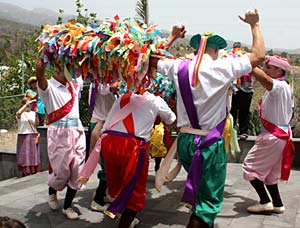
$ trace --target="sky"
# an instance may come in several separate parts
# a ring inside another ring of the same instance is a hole
[[[251,33],[250,26],[242,22],[238,17],[238,15],[244,16],[247,9],[258,9],[260,16],[260,24],[265,40],[265,44],[267,48],[297,49],[300,48],[300,1],[296,0],[205,0],[148,0],[149,8],[150,22],[158,24],[161,29],[167,30],[171,30],[173,24],[184,24],[189,35],[209,31],[217,33],[227,39],[234,41],[241,41],[242,43],[251,44]],[[135,9],[137,0],[81,0],[81,2],[88,11],[92,13],[97,13],[97,18],[102,19],[107,18],[112,19],[117,13],[121,18],[132,17],[136,15]],[[75,0],[0,0],[0,2],[5,2],[17,5],[25,9],[44,8],[51,9],[58,13],[58,9],[63,9],[66,14],[71,14],[76,15],[76,7]]]

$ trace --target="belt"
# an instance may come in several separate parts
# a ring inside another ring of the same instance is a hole
[[[181,133],[187,133],[195,135],[200,135],[204,136],[208,134],[210,132],[207,130],[195,129],[190,127],[184,126],[185,127],[181,127],[180,130]]]
[[[58,128],[64,128],[77,127],[82,125],[80,119],[78,118],[63,118],[51,124],[51,126],[54,126]]]

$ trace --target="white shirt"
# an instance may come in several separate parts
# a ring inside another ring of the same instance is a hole
[[[274,124],[278,126],[288,126],[292,116],[292,95],[290,87],[286,81],[281,81],[274,79],[273,80],[273,87],[271,91],[266,91],[263,97],[262,98],[262,115],[265,119]]]
[[[37,133],[36,127],[35,125],[36,117],[36,113],[34,111],[31,111],[27,112],[23,112],[20,117],[21,118],[17,118],[18,128],[18,134],[28,134]],[[29,120],[31,124],[31,127],[28,121]],[[32,129],[33,127],[33,131]]]
[[[116,99],[116,98],[110,91],[110,90],[109,86],[105,87],[101,84],[99,84],[97,93],[95,99],[94,107],[92,117],[98,120],[102,120],[105,121],[110,110],[112,106]],[[91,84],[90,90],[93,88],[91,87],[96,85],[95,84]]]
[[[130,98],[130,103],[135,104],[135,108],[132,111],[135,130],[135,136],[140,137],[148,141],[149,141],[152,128],[154,123],[157,116],[160,116],[161,120],[167,124],[170,124],[174,122],[176,118],[175,113],[174,114],[167,104],[161,97],[153,95],[146,91],[143,95],[132,94]],[[114,114],[120,111],[120,107],[121,95],[116,101],[110,111],[106,121],[103,127],[102,132],[108,129],[114,116]],[[128,133],[122,121],[113,126],[113,128],[108,130],[113,130]],[[142,102],[144,103],[141,106],[140,103]]]
[[[226,100],[228,99],[227,92],[231,82],[237,78],[252,71],[252,67],[249,60],[248,56],[246,55],[240,58],[230,58],[213,60],[208,54],[204,54],[198,75],[200,83],[199,88],[191,87],[194,103],[196,108],[201,129],[205,130],[209,130],[217,126],[226,116]],[[174,60],[168,59],[158,60],[158,67],[157,65],[158,72],[173,79],[175,83],[177,91],[177,116],[178,120],[177,125],[178,127],[185,126],[191,126],[190,122],[183,103],[178,83],[178,67],[182,60],[178,59]],[[189,79],[191,84],[192,75],[196,59],[195,57],[189,64]]]
[[[68,89],[68,84],[64,85],[59,82],[52,77],[49,81],[48,79],[48,84],[47,89],[43,90],[38,87],[38,92],[40,97],[44,104],[48,114],[49,114],[57,110],[63,106],[68,102],[71,100],[71,94],[69,90]],[[78,98],[79,86],[76,90],[72,84],[75,94],[76,94],[74,103],[73,107],[71,111],[66,117],[71,118],[78,118],[79,120],[79,103]]]

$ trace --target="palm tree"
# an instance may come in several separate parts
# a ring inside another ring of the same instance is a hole
[[[148,4],[148,0],[138,0],[137,3],[136,7],[136,11],[137,15],[136,14],[135,20],[140,24],[147,24],[145,25],[149,26],[149,21]]]

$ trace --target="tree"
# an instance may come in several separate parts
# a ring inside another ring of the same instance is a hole
[[[148,0],[138,0],[137,3],[136,7],[136,11],[137,15],[136,15],[135,19],[138,23],[142,25],[143,24],[147,24],[145,25],[149,26],[149,19],[148,4]]]
[[[282,52],[281,55],[281,57],[286,58],[288,57],[288,53],[286,52]]]
[[[76,0],[75,5],[76,3],[77,8],[76,13],[77,11],[77,17],[73,19],[69,20],[71,21],[75,21],[84,25],[93,24],[93,23],[97,23],[99,22],[97,19],[97,13],[88,13],[88,9],[86,8],[83,9],[84,5],[82,4],[80,0]],[[57,20],[57,24],[62,24],[63,22],[63,15],[64,11],[63,9],[59,9],[59,13],[60,15]],[[82,13],[82,8],[84,11],[84,13]]]
[[[269,55],[273,55],[274,54],[273,49],[269,49],[271,50],[267,51],[268,56]]]

